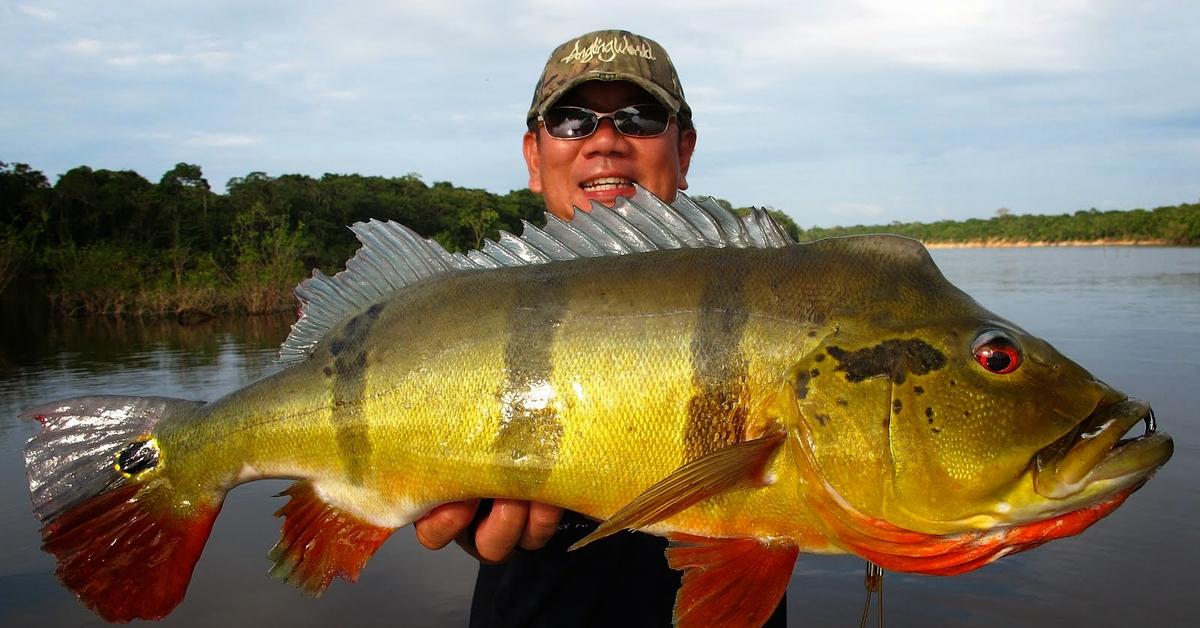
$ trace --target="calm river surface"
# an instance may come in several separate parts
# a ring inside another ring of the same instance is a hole
[[[888,574],[885,580],[887,621],[890,626],[1182,626],[1196,623],[1197,560],[1200,556],[1200,409],[1200,249],[1142,248],[941,250],[933,253],[946,276],[986,306],[1045,339],[1115,387],[1152,402],[1161,428],[1175,437],[1176,453],[1162,472],[1115,513],[1081,535],[1009,558],[967,575],[948,578]],[[102,624],[55,581],[53,559],[39,550],[38,526],[29,507],[21,449],[36,427],[16,420],[19,410],[46,401],[83,394],[135,394],[211,400],[271,371],[276,348],[288,331],[288,318],[238,319],[185,328],[169,323],[52,321],[42,305],[18,302],[10,293],[0,305],[0,577],[0,626],[74,626]],[[433,553],[416,544],[410,527],[400,531],[378,552],[356,585],[337,581],[319,601],[263,576],[268,566],[264,556],[278,538],[279,522],[271,514],[284,500],[271,497],[287,484],[274,480],[239,487],[227,499],[184,602],[162,626],[463,626],[475,569],[472,561],[456,550]],[[856,626],[862,603],[862,561],[854,557],[800,556],[789,591],[789,622],[794,626]]]

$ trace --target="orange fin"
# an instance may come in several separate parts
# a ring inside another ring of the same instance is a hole
[[[288,495],[291,499],[274,514],[285,517],[281,539],[267,556],[275,563],[268,574],[280,580],[297,586],[314,597],[319,596],[336,576],[354,582],[368,560],[396,529],[378,526],[366,522],[327,503],[318,495],[310,482],[300,480],[279,495]]]
[[[765,485],[764,474],[767,465],[784,440],[785,434],[782,430],[775,430],[757,439],[730,445],[686,464],[649,488],[598,526],[593,532],[568,548],[574,550],[622,530],[641,528],[663,520],[703,500],[728,491]]]
[[[684,571],[674,610],[674,623],[677,628],[724,626],[761,626],[769,619],[786,591],[798,553],[797,546],[785,541],[744,538],[710,538],[679,534],[670,534],[671,545],[666,551],[669,567]]]
[[[168,614],[183,598],[220,506],[193,505],[188,515],[182,515],[163,500],[157,485],[128,484],[103,493],[66,510],[43,527],[43,549],[57,557],[59,564],[55,575],[89,607],[109,622],[125,622],[134,619],[159,619]]]

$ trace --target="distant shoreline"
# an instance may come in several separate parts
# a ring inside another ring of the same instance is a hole
[[[928,241],[923,244],[929,249],[1003,248],[1077,247],[1098,247],[1109,246],[1132,247],[1147,247],[1180,246],[1166,240],[1156,239],[1101,239],[1096,240],[1038,241],[975,240],[960,242],[938,241]]]

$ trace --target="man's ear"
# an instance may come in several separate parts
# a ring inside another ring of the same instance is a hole
[[[542,188],[540,174],[540,154],[538,148],[538,140],[536,132],[528,131],[523,135],[523,153],[526,163],[529,175],[528,188],[535,193],[542,193]]]
[[[697,135],[694,128],[690,128],[679,132],[679,144],[678,148],[679,160],[679,179],[678,188],[682,190],[686,190],[688,186],[686,176],[690,166],[690,162],[696,145]]]

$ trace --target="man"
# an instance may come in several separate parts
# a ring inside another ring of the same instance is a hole
[[[561,219],[570,220],[576,208],[589,212],[593,201],[610,207],[618,196],[633,196],[635,182],[666,201],[673,201],[678,190],[687,189],[686,178],[697,136],[677,73],[665,50],[656,42],[625,31],[598,31],[570,40],[552,52],[534,94],[522,145],[532,191],[542,194],[548,211]],[[595,528],[592,521],[549,505],[496,498],[487,510],[476,501],[442,505],[416,524],[418,540],[427,547],[437,550],[455,539],[482,562],[472,607],[471,626],[662,625],[669,623],[680,574],[666,567],[664,539],[641,534],[619,535],[568,554],[566,548]],[[782,625],[782,603],[771,622]]]

